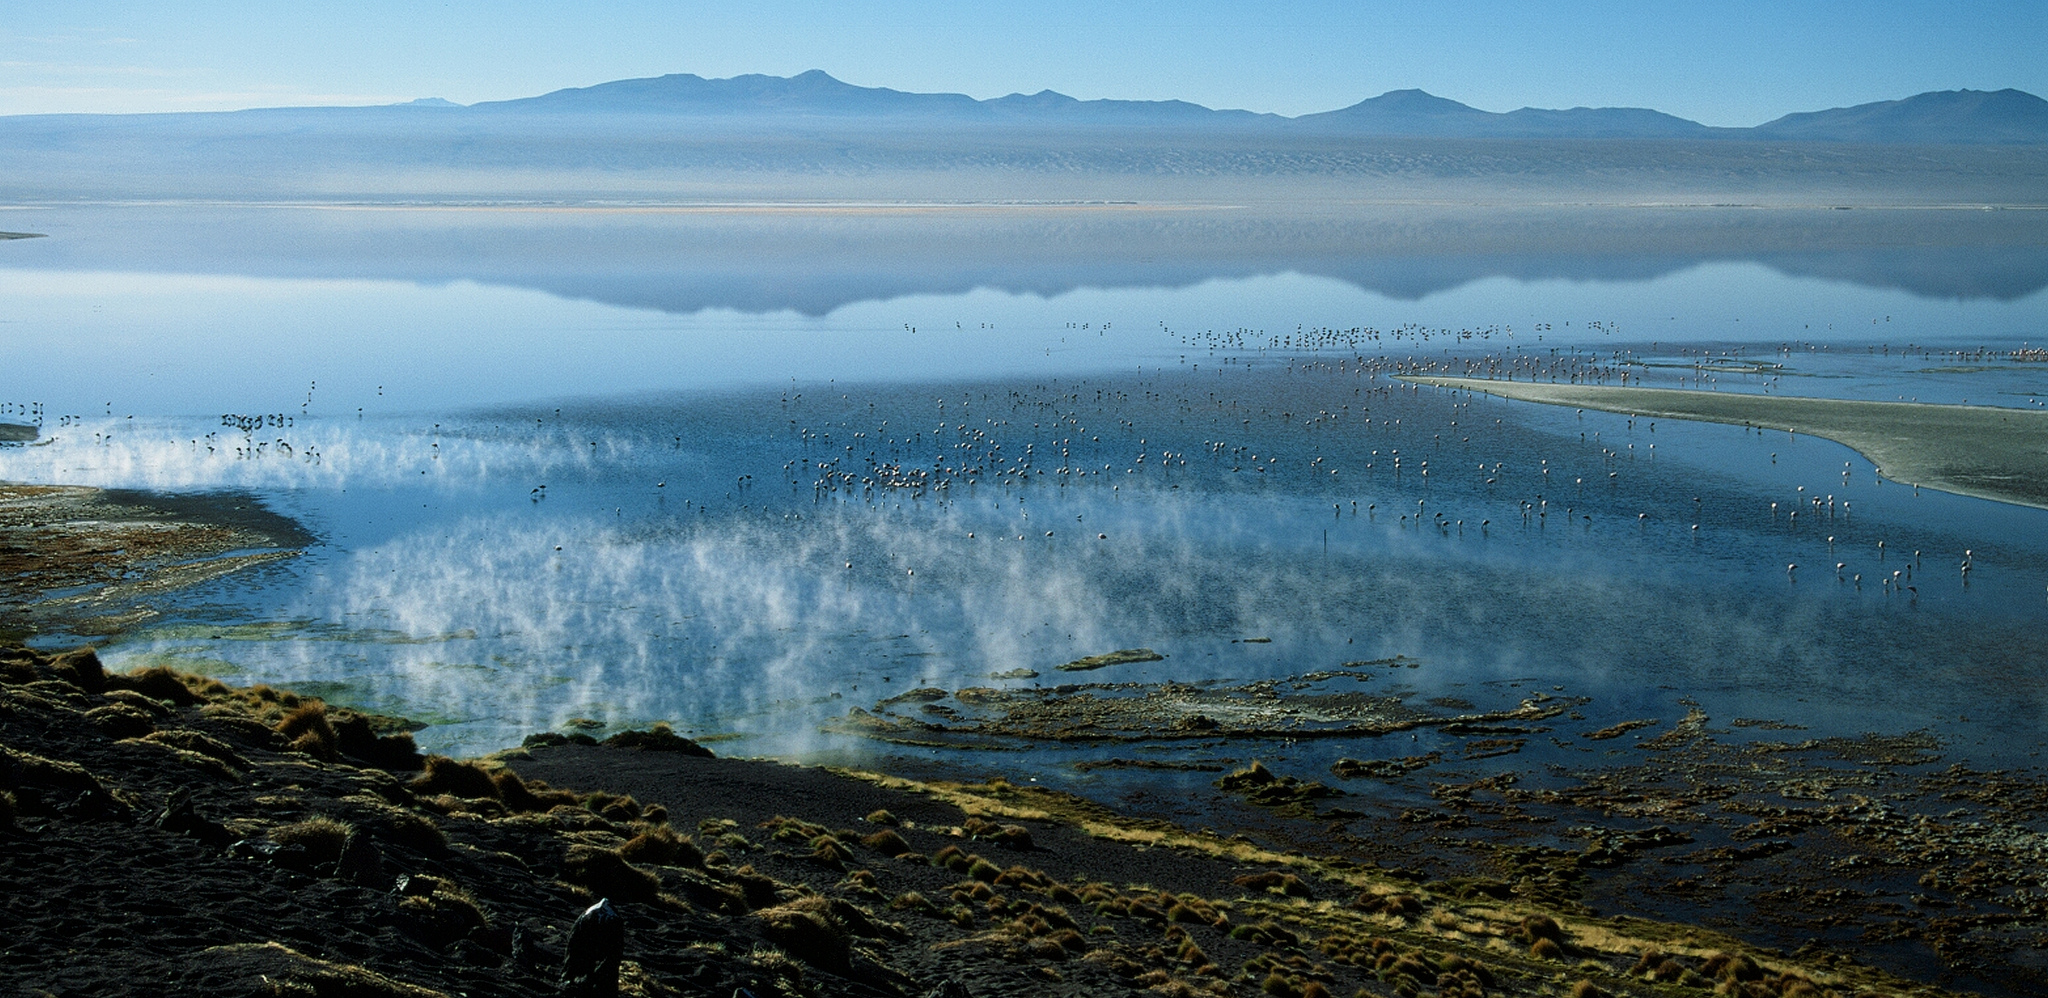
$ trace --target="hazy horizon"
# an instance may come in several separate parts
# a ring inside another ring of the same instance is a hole
[[[610,86],[689,78],[717,84],[752,79],[783,81],[822,75],[841,85],[862,90],[925,97],[963,97],[983,105],[1049,96],[1087,104],[1184,104],[1203,111],[1248,115],[1280,122],[1302,121],[1377,101],[1412,95],[1455,103],[1487,115],[1510,115],[1520,112],[1650,111],[1718,131],[1739,131],[1771,124],[1787,116],[1859,108],[1936,95],[2018,93],[2039,99],[2041,95],[2017,86],[1951,86],[1868,97],[1849,104],[1826,105],[1789,103],[1767,117],[1744,123],[1703,121],[1649,104],[1597,104],[1545,105],[1530,103],[1485,108],[1458,96],[1407,84],[1356,95],[1340,104],[1285,111],[1210,104],[1173,94],[1131,97],[1113,95],[1079,96],[1048,87],[982,95],[955,89],[913,89],[886,84],[852,81],[819,66],[783,75],[751,71],[715,76],[678,69],[645,76],[621,76],[567,83],[549,90],[488,97],[470,101],[456,101],[437,94],[409,98],[317,100],[210,107],[92,110],[0,110],[0,118],[54,115],[102,115],[113,116],[364,109],[414,106],[471,109],[523,105],[542,98],[599,90]]]
[[[1588,11],[1576,5],[1489,3],[1438,12],[1381,4],[1301,3],[1276,7],[1041,4],[1026,10],[899,1],[851,8],[794,1],[747,7],[624,3],[599,16],[532,5],[451,4],[428,8],[384,2],[291,12],[199,5],[54,4],[16,4],[0,37],[0,114],[234,109],[242,107],[396,103],[433,96],[466,104],[665,73],[792,75],[815,67],[854,84],[918,92],[958,92],[982,99],[1049,89],[1081,99],[1186,100],[1210,107],[1292,115],[1337,108],[1389,90],[1417,88],[1496,113],[1520,108],[1650,107],[1712,126],[1749,126],[1790,112],[1846,106],[1948,89],[2048,91],[2048,69],[2033,50],[2048,33],[2048,12],[2027,6],[1915,2],[1869,7],[1724,5],[1711,10]]]

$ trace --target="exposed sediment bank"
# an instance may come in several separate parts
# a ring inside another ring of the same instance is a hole
[[[2000,407],[1830,399],[1691,390],[1535,383],[1426,375],[1405,375],[1400,378],[1411,383],[1480,392],[1516,400],[1595,409],[1636,416],[1719,422],[1822,437],[1846,445],[1869,459],[1883,476],[1904,483],[1974,497],[2048,509],[2048,412]]]
[[[159,616],[163,600],[177,590],[293,555],[313,539],[293,521],[268,511],[253,497],[231,493],[185,496],[70,486],[0,484],[0,634],[56,630],[95,636],[116,633]]]

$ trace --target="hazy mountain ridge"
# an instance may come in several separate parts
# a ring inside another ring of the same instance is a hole
[[[990,123],[1028,121],[1068,124],[1243,124],[1289,120],[1277,115],[1209,108],[1183,101],[1079,100],[1050,90],[983,100],[956,93],[919,93],[846,84],[817,69],[787,78],[751,74],[723,79],[708,79],[688,74],[614,81],[585,88],[570,88],[533,97],[471,105],[472,111],[501,115],[611,113],[722,117],[764,117],[891,118],[933,123]]]
[[[1973,142],[2008,143],[2037,143],[2048,139],[2048,100],[2011,88],[1991,92],[1964,90],[1926,93],[1903,99],[1822,111],[1790,114],[1751,129],[1758,137],[1776,139],[1817,139],[1825,141],[1886,142],[1894,135],[1911,134],[1917,141],[1930,144]]]
[[[1928,92],[1897,100],[1790,114],[1751,128],[1713,127],[1652,109],[1619,107],[1485,111],[1417,89],[1396,90],[1335,110],[1292,117],[1209,107],[1184,101],[1081,100],[1049,90],[981,100],[959,93],[922,93],[847,84],[818,69],[787,78],[753,74],[713,80],[689,74],[619,80],[528,97],[463,106],[432,97],[400,104],[359,107],[280,108],[139,115],[0,116],[0,127],[46,131],[60,124],[89,129],[211,127],[231,130],[267,121],[379,124],[491,130],[543,119],[557,126],[622,116],[714,120],[729,126],[752,123],[779,128],[880,125],[919,128],[1141,128],[1237,135],[1271,135],[1499,139],[1713,139],[1901,144],[2048,144],[2048,101],[2020,90]]]
[[[230,113],[0,116],[0,202],[155,199],[495,202],[516,201],[1039,201],[1253,202],[1342,200],[1513,203],[2037,206],[2048,203],[2048,102],[2016,91],[1947,93],[1785,118],[1757,129],[1712,128],[1645,108],[1522,109],[1497,115],[1416,90],[1396,91],[1333,112],[1289,118],[1168,101],[1079,100],[1049,91],[988,99],[852,86],[814,71],[791,78],[744,76],[718,81],[683,75],[624,81],[469,107],[427,100],[382,106],[249,109]],[[1873,135],[1915,135],[1944,145],[1873,141]]]
[[[1340,109],[1294,117],[1206,107],[1183,101],[1080,100],[1049,90],[982,100],[955,93],[918,93],[851,85],[814,70],[787,79],[755,74],[711,80],[689,74],[616,81],[526,98],[473,105],[469,111],[501,115],[614,113],[719,117],[879,118],[935,124],[1107,125],[1180,128],[1267,129],[1334,135],[1473,138],[1710,138],[1853,142],[1884,144],[2048,143],[2048,101],[2018,90],[1929,92],[1898,100],[1791,114],[1752,128],[1713,127],[1652,109],[1619,107],[1552,109],[1525,107],[1505,113],[1488,112],[1416,89],[1392,91]]]
[[[1636,108],[1578,108],[1555,110],[1526,107],[1507,113],[1487,112],[1416,89],[1393,91],[1338,110],[1302,116],[1293,121],[1326,133],[1461,138],[1709,138],[1744,131],[1739,129],[1717,129],[1655,110]]]

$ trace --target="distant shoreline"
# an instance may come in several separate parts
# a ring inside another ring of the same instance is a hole
[[[1736,424],[1821,437],[1851,447],[1875,464],[1879,474],[1899,482],[1977,498],[2048,509],[2048,412],[1998,407],[1789,397],[1707,391],[1532,383],[1410,374],[1400,381],[1481,392],[1515,400],[1588,408],[1631,415]]]

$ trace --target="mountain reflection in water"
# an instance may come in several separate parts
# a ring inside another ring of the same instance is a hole
[[[1671,207],[1136,204],[882,205],[142,206],[60,207],[23,211],[18,224],[53,237],[9,245],[4,265],[27,268],[483,284],[540,290],[560,297],[675,313],[720,309],[822,316],[852,303],[988,289],[1050,297],[1078,289],[1184,288],[1212,280],[1290,273],[1333,278],[1392,300],[1413,301],[1491,278],[1640,283],[1709,263],[1756,262],[1782,273],[1937,299],[2017,300],[2048,286],[2048,212],[1955,209]]]

